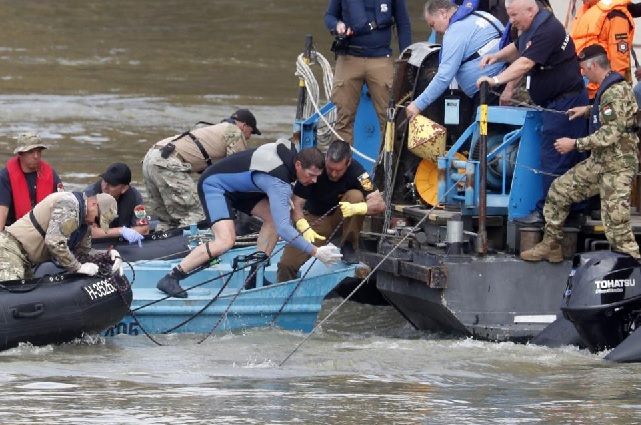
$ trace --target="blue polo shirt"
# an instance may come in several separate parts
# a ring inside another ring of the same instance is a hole
[[[478,91],[476,82],[480,76],[494,76],[499,74],[504,67],[504,63],[496,63],[480,69],[481,56],[498,52],[500,39],[502,34],[498,32],[494,25],[501,31],[505,29],[500,21],[486,12],[477,12],[449,25],[443,36],[441,51],[441,60],[436,74],[430,83],[414,102],[421,112],[439,98],[448,87],[455,77],[460,87],[469,98],[473,97]],[[475,59],[462,63],[468,58],[478,51],[480,56]]]

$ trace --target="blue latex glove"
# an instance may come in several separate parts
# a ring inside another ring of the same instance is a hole
[[[135,230],[129,228],[125,226],[123,226],[121,230],[121,236],[131,244],[138,242],[139,247],[142,247],[142,241],[145,237]]]

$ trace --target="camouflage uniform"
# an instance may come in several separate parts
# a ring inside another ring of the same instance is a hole
[[[29,213],[0,233],[0,281],[18,279],[32,278],[32,266],[53,259],[58,265],[66,270],[74,272],[80,269],[81,264],[85,262],[102,262],[110,260],[108,252],[91,249],[91,230],[90,226],[72,252],[67,244],[70,237],[83,223],[79,223],[79,202],[72,192],[61,192],[49,195],[32,209],[34,217],[45,232],[44,238],[33,224]],[[101,214],[100,218],[101,226],[108,229],[108,223],[117,216],[116,201],[109,195],[103,195],[112,199],[107,207],[100,201]]]
[[[142,168],[144,181],[148,194],[148,207],[160,220],[159,230],[166,229],[170,227],[187,226],[205,219],[197,191],[197,186],[190,173],[201,173],[208,165],[201,152],[190,136],[186,134],[179,138],[173,137],[162,140],[149,150],[143,160]],[[218,124],[197,129],[190,133],[199,140],[213,163],[227,156],[246,149],[246,141],[240,129],[234,124],[227,122],[223,122]],[[169,143],[175,144],[175,150],[165,158],[162,157],[162,149]]]
[[[591,149],[591,156],[578,164],[553,182],[548,193],[543,213],[545,218],[545,237],[559,242],[563,236],[563,225],[570,209],[570,205],[600,193],[602,217],[606,236],[613,249],[639,258],[639,248],[631,229],[630,216],[630,202],[632,181],[637,172],[638,137],[632,130],[635,124],[637,105],[630,85],[624,82],[620,82],[609,87],[603,92],[599,105],[599,117],[602,125],[597,131],[576,141],[577,149],[581,151]]]

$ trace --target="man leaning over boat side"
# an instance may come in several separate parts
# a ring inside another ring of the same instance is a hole
[[[294,186],[292,220],[305,239],[318,246],[323,245],[343,220],[340,244],[343,261],[348,264],[358,264],[358,258],[355,251],[358,247],[359,236],[365,215],[376,215],[385,211],[385,202],[380,192],[373,183],[369,175],[360,163],[352,159],[351,147],[346,141],[335,140],[329,146],[325,156],[325,168],[315,184],[304,185],[299,182]],[[281,282],[295,279],[300,268],[311,255],[291,245],[287,245],[278,264],[277,280]],[[341,205],[326,217],[319,219],[336,205]]]
[[[521,253],[521,258],[528,261],[540,261],[559,262],[563,260],[561,245],[563,226],[571,204],[595,195],[601,194],[601,211],[606,237],[613,250],[626,253],[635,258],[640,259],[639,248],[632,231],[630,219],[630,202],[632,182],[638,170],[637,160],[639,139],[636,133],[636,118],[637,104],[631,88],[622,75],[611,70],[606,51],[602,46],[596,44],[586,47],[579,55],[581,68],[588,79],[600,86],[595,96],[594,105],[573,108],[568,111],[570,119],[589,119],[590,135],[575,139],[564,137],[555,141],[555,147],[561,155],[576,150],[591,150],[591,155],[554,181],[549,190],[544,208],[545,230],[543,240],[531,249]]]
[[[104,251],[91,249],[91,227],[98,226],[105,232],[109,227],[109,223],[117,216],[117,207],[115,199],[110,195],[104,194],[88,197],[81,192],[62,192],[49,195],[27,214],[0,232],[0,281],[31,278],[33,266],[51,260],[55,261],[58,266],[68,271],[92,276],[98,273],[99,267],[96,262],[113,262],[113,271],[118,270],[122,275],[122,261],[117,250]]]
[[[26,132],[18,135],[16,148],[13,152],[14,156],[8,160],[6,167],[0,170],[0,231],[27,213],[39,202],[51,193],[64,191],[64,187],[57,173],[47,162],[42,159],[42,151],[47,148],[36,133]]]
[[[477,86],[486,81],[490,87],[507,83],[525,76],[528,93],[535,104],[545,108],[542,112],[541,142],[539,152],[540,162],[539,171],[541,175],[543,190],[534,210],[527,216],[513,221],[530,225],[539,225],[543,223],[542,211],[548,189],[556,177],[560,176],[585,157],[583,153],[575,151],[562,156],[554,148],[555,140],[561,137],[581,137],[587,134],[585,123],[569,120],[563,112],[573,107],[588,105],[588,97],[576,55],[574,44],[560,21],[548,10],[540,8],[536,0],[506,0],[507,11],[513,25],[520,32],[517,39],[496,53],[483,56],[480,63],[481,68],[499,62],[511,62],[509,66],[493,78],[483,76],[478,79]],[[576,211],[583,209],[584,205],[575,206]]]
[[[198,197],[197,188],[191,173],[201,173],[209,166],[225,157],[247,149],[247,142],[253,134],[260,135],[255,116],[248,109],[239,109],[228,118],[217,124],[203,127],[167,138],[154,144],[144,157],[142,164],[143,180],[148,193],[148,205],[151,211],[159,220],[158,230],[165,230],[169,228],[187,226],[205,219]]]
[[[108,193],[116,199],[118,216],[111,222],[107,233],[96,227],[92,228],[91,235],[95,239],[120,236],[130,243],[137,243],[142,246],[143,235],[149,234],[149,226],[142,196],[136,188],[130,185],[131,181],[131,171],[127,164],[121,163],[113,163],[100,175],[101,179],[85,188],[83,192],[89,196],[93,196],[100,193]]]
[[[477,79],[482,76],[492,77],[500,73],[504,65],[500,61],[481,69],[479,65],[482,56],[498,52],[504,26],[498,19],[486,12],[477,11],[465,4],[457,6],[449,0],[428,0],[424,7],[424,18],[430,28],[443,36],[442,44],[439,56],[439,64],[437,72],[423,92],[406,108],[407,118],[412,119],[440,97],[451,84],[454,79],[468,97],[474,100],[475,106],[480,104],[479,90],[476,84]],[[498,104],[498,95],[491,94],[488,100],[488,104]]]
[[[328,264],[336,263],[341,257],[332,246],[316,247],[300,235],[290,222],[289,206],[292,193],[291,183],[298,181],[303,185],[315,183],[324,166],[323,154],[317,149],[309,147],[298,152],[290,140],[280,139],[273,143],[268,143],[256,148],[237,153],[209,167],[201,176],[198,183],[198,193],[215,240],[199,245],[165,276],[157,284],[158,289],[174,297],[187,298],[187,293],[178,282],[186,277],[233,247],[235,240],[235,231],[233,209],[259,217],[264,221],[257,240],[256,250],[270,256],[279,236],[285,241]]]

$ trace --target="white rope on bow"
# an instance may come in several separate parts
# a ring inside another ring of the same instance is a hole
[[[323,124],[318,126],[317,133],[317,146],[321,151],[325,151],[333,139],[342,139],[334,129],[337,112],[335,108],[324,117],[320,112],[320,107],[318,106],[320,94],[319,86],[315,76],[311,69],[310,64],[306,63],[303,53],[297,57],[296,66],[296,76],[304,80],[307,93],[305,104],[303,106],[303,115],[305,120],[314,114],[318,113]],[[323,72],[323,84],[326,104],[331,101],[331,94],[333,82],[333,72],[331,66],[325,57],[320,53],[316,51],[311,52],[312,63],[316,62],[320,65]],[[377,160],[369,157],[356,149],[352,145],[352,151],[357,155],[372,163],[377,163]]]

